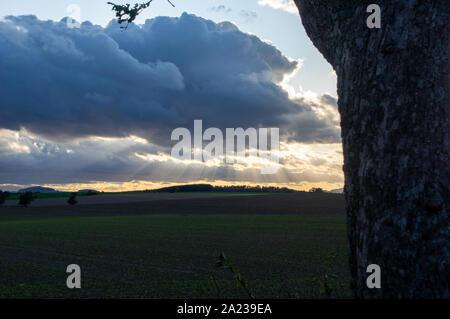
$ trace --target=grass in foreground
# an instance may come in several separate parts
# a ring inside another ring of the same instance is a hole
[[[329,296],[325,293],[324,278],[328,275],[328,286],[332,288],[331,297],[350,297],[345,221],[343,217],[263,216],[135,216],[129,217],[39,218],[0,217],[0,298],[63,298],[114,298],[247,298],[245,292],[240,289],[231,275],[214,267],[219,253],[223,250],[248,282],[256,298],[323,298]],[[79,264],[82,270],[82,290],[69,290],[66,286],[66,267],[70,264]]]

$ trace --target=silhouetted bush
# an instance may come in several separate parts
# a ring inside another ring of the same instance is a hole
[[[0,205],[3,205],[8,197],[9,197],[10,193],[6,191],[7,192],[4,192],[0,190]]]
[[[73,205],[72,206],[77,204],[78,203],[76,199],[77,193],[72,193],[71,197],[70,197],[67,202],[69,205]]]
[[[32,194],[31,190],[20,195],[19,204],[20,205],[26,207],[34,200],[33,192]]]
[[[321,188],[312,188],[308,191],[311,193],[324,193],[324,190]]]

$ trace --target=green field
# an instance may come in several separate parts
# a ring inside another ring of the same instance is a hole
[[[58,218],[0,217],[0,298],[58,298],[62,297],[77,298],[218,298],[245,298],[246,294],[236,284],[228,271],[214,268],[219,253],[223,250],[236,267],[248,281],[256,298],[326,298],[324,281],[331,289],[331,297],[350,298],[347,252],[346,225],[344,217],[271,216],[188,216],[137,216]],[[82,271],[82,289],[70,290],[66,287],[66,267],[70,264],[79,264]]]
[[[73,194],[70,192],[58,192],[56,193],[33,193],[35,199],[58,198],[68,198]],[[13,193],[6,199],[9,200],[19,200],[21,194],[17,193]],[[76,195],[79,196],[87,196],[86,193],[80,193]],[[98,193],[101,194],[103,193]]]
[[[244,196],[269,195],[274,193],[258,193],[254,192],[254,193],[250,192],[246,193],[247,192],[176,192],[179,194],[225,194],[237,196]],[[60,198],[68,198],[72,196],[73,192],[58,192],[56,193],[33,193],[35,199]],[[129,191],[127,192],[99,192],[94,195],[87,195],[87,193],[77,193],[77,197],[90,196],[113,195],[145,194],[149,194],[142,191]],[[19,200],[21,194],[17,193],[13,193],[8,196],[7,200]]]

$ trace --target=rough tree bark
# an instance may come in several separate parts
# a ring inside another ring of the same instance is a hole
[[[449,297],[450,270],[449,265],[450,230],[449,225],[450,177],[449,169],[450,151],[450,2],[446,0],[375,0],[367,2],[359,0],[295,0],[307,33],[315,45],[334,68],[338,78],[338,91],[344,153],[345,193],[347,202],[348,234],[350,242],[350,266],[354,295],[359,298],[422,298]],[[368,289],[366,267],[370,264],[380,264],[382,282],[381,289]],[[369,14],[365,10],[371,2],[381,6],[381,29],[369,29],[365,23]]]

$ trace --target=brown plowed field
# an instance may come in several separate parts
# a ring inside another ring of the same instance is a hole
[[[0,216],[51,216],[55,217],[72,216],[106,216],[129,215],[178,215],[182,214],[201,215],[294,215],[317,216],[345,216],[345,203],[343,195],[337,194],[296,193],[290,194],[260,195],[242,195],[194,193],[190,194],[149,194],[127,195],[101,195],[78,198],[79,203],[74,206],[69,206],[66,198],[44,199],[37,199],[30,207],[24,208],[10,205],[0,208]]]

